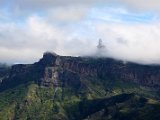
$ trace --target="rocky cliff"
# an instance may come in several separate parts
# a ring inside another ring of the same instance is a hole
[[[74,57],[59,56],[50,53],[44,54],[43,58],[37,63],[35,64],[43,65],[45,66],[45,70],[44,75],[45,80],[49,80],[51,78],[55,79],[55,77],[59,76],[59,79],[67,79],[69,85],[69,82],[74,83],[78,82],[77,85],[79,85],[79,77],[97,77],[102,79],[121,80],[133,82],[137,83],[141,85],[152,87],[160,87],[160,66],[158,65],[143,65],[132,63],[123,63],[123,61],[118,61],[113,59],[107,58],[94,58]]]
[[[35,63],[31,65],[14,65],[10,70],[9,75],[5,76],[0,85],[0,90],[16,86],[20,84],[26,83],[30,81],[35,81],[37,84],[47,86],[73,86],[77,88],[80,87],[81,83],[80,78],[90,77],[104,79],[116,80],[120,80],[134,82],[139,84],[142,85],[150,87],[159,88],[160,86],[160,66],[158,65],[143,65],[132,63],[123,63],[123,61],[118,61],[113,59],[107,58],[102,58],[80,57],[60,56],[53,53],[49,53],[49,52],[44,54],[42,59],[40,59],[40,61]]]

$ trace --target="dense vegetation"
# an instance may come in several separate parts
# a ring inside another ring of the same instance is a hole
[[[160,117],[160,102],[159,86],[158,82],[159,78],[160,66],[157,67],[133,64],[124,64],[120,61],[115,61],[111,59],[96,59],[84,58],[60,57],[54,54],[46,53],[40,61],[31,65],[17,65],[10,67],[4,66],[0,67],[0,120],[158,120]],[[152,78],[156,78],[154,82]],[[149,80],[152,79],[152,82]]]
[[[0,120],[45,120],[79,120],[83,119],[94,120],[109,120],[113,119],[118,120],[129,120],[127,119],[135,120],[139,119],[150,120],[157,120],[160,116],[159,114],[160,110],[160,104],[158,100],[158,95],[154,92],[147,88],[141,87],[136,84],[127,82],[120,81],[120,80],[115,81],[87,78],[89,79],[83,79],[83,84],[87,87],[83,87],[77,90],[70,87],[60,88],[49,87],[39,86],[33,82],[28,83],[24,85],[21,85],[13,89],[9,89],[4,91],[0,93]],[[56,92],[55,96],[54,93],[56,88]]]

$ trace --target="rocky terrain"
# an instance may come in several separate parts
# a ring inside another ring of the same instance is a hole
[[[156,120],[160,115],[156,113],[160,112],[159,94],[160,82],[160,65],[142,65],[134,63],[127,63],[109,58],[76,57],[64,56],[60,56],[54,53],[47,52],[42,56],[44,57],[34,64],[22,65],[24,64],[14,65],[6,70],[0,68],[0,119],[5,120],[35,120],[39,119],[54,120],[79,120],[83,119],[90,120],[128,120],[129,118],[133,120],[143,119],[147,120]]]

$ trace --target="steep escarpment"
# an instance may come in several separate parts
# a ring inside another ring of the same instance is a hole
[[[137,83],[141,85],[152,87],[160,87],[160,66],[148,65],[143,65],[132,63],[128,63],[124,64],[122,61],[118,61],[113,59],[107,58],[90,58],[74,57],[56,56],[52,54],[49,53],[45,55],[44,56],[37,64],[44,65],[46,68],[46,66],[49,67],[45,69],[46,72],[48,68],[48,72],[47,73],[51,75],[48,76],[52,76],[51,73],[52,73],[57,70],[54,69],[56,69],[61,73],[65,71],[70,72],[71,74],[75,73],[77,76],[84,77],[95,77],[103,79],[121,80],[133,82]],[[49,70],[53,71],[49,73]],[[59,75],[62,76],[64,75]],[[70,76],[69,74],[68,77]]]
[[[80,86],[80,78],[91,77],[101,79],[120,80],[132,82],[136,83],[140,85],[151,87],[158,88],[160,87],[160,66],[148,65],[143,65],[132,63],[128,63],[124,64],[123,62],[108,58],[91,58],[77,57],[61,56],[57,55],[54,53],[45,53],[40,61],[31,65],[13,65],[11,69],[10,70],[8,75],[3,77],[3,80],[1,80],[0,89],[1,90],[8,88],[31,81],[33,81],[40,85],[51,86],[55,86],[59,85],[61,86],[74,84],[72,85],[77,87]]]
[[[85,58],[83,59],[79,58],[79,61],[75,60],[71,61],[72,60],[67,60],[61,65],[65,68],[75,71],[83,76],[91,76],[98,77],[104,79],[106,78],[115,80],[116,79],[122,79],[120,80],[135,82],[142,85],[153,87],[159,87],[160,83],[160,66],[141,65],[132,63],[129,63],[125,64],[121,61],[117,61],[112,59],[99,59]]]
[[[0,92],[0,119],[5,120],[11,119],[14,120],[26,120],[30,119],[37,120],[41,120],[45,119],[50,120],[80,120],[84,119],[93,120],[103,119],[114,120],[126,120],[130,119],[143,120],[141,119],[152,120],[157,120],[159,117],[160,105],[159,101],[160,97],[159,93],[160,83],[160,66],[146,65],[141,65],[133,63],[128,63],[124,64],[123,62],[108,58],[73,57],[67,56],[60,56],[54,53],[47,52],[42,56],[44,57],[34,64],[22,65],[14,65],[8,69],[6,74],[1,73]]]

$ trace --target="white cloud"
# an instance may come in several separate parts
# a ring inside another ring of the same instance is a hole
[[[6,19],[7,17],[7,22],[0,22],[0,62],[33,62],[39,59],[45,51],[52,51],[56,52],[61,55],[72,55],[76,56],[96,53],[96,45],[98,41],[98,37],[101,37],[103,40],[107,50],[104,54],[104,56],[114,57],[114,58],[126,60],[143,63],[156,63],[160,64],[160,47],[159,49],[160,41],[160,22],[156,22],[151,20],[151,22],[143,23],[143,19],[146,19],[145,16],[141,18],[141,14],[131,13],[126,9],[120,7],[102,11],[98,7],[89,15],[89,10],[94,7],[96,7],[96,3],[104,3],[102,7],[109,4],[113,4],[123,5],[129,9],[144,11],[146,12],[151,11],[158,11],[160,7],[159,1],[157,0],[148,1],[142,0],[137,1],[121,0],[110,0],[106,1],[102,0],[99,1],[95,0],[37,0],[16,0],[11,3],[1,3],[1,5],[7,4],[12,9],[8,10],[19,14],[18,18],[24,19],[17,22],[18,19],[11,16],[8,17],[7,14],[0,13],[0,18]],[[132,21],[137,16],[137,21],[141,20],[141,22],[131,23],[126,23],[125,16],[129,18],[133,16]],[[43,14],[38,16],[43,10]],[[29,10],[29,14],[27,15],[24,13],[28,13]],[[13,17],[15,20],[11,21]],[[23,18],[23,13],[25,17]]]
[[[5,62],[13,64],[14,63],[33,63],[33,61],[38,61],[40,57],[41,59],[42,55],[41,53],[42,51],[31,49],[24,48],[22,49],[14,49],[0,46],[0,52],[1,50],[0,54],[1,58],[0,57],[0,62]]]
[[[62,39],[63,33],[63,31],[60,31],[59,28],[57,28],[53,26],[52,27],[44,21],[39,18],[35,16],[32,16],[27,19],[24,26],[18,26],[17,24],[11,23],[4,24],[0,24],[0,48],[1,50],[0,55],[4,57],[0,57],[0,61],[2,61],[7,58],[9,57],[8,61],[11,61],[16,62],[16,59],[17,61],[28,62],[33,62],[34,58],[38,56],[40,57],[43,52],[47,50],[51,50],[52,49],[53,51],[57,49],[57,44],[59,44],[59,39]],[[30,60],[28,59],[22,59],[25,58],[30,58]],[[22,58],[16,56],[23,56]],[[18,58],[20,59],[19,61]]]
[[[0,61],[17,62],[33,62],[37,60],[42,56],[43,52],[48,50],[56,52],[61,55],[72,55],[76,56],[96,53],[96,45],[98,41],[94,36],[99,36],[102,38],[107,50],[103,54],[104,56],[109,57],[113,57],[119,59],[136,62],[149,64],[154,63],[160,64],[160,34],[159,36],[160,30],[160,23],[152,23],[148,24],[140,23],[135,24],[115,23],[94,23],[94,32],[92,31],[93,27],[92,24],[87,24],[83,23],[79,26],[72,27],[68,26],[62,26],[60,27],[53,24],[47,22],[45,18],[34,16],[30,16],[26,21],[23,27],[13,23],[7,24],[0,24],[0,57],[1,55]],[[85,31],[86,33],[79,34],[81,31]],[[74,28],[79,27],[76,29]]]
[[[58,21],[65,22],[70,22],[79,21],[84,19],[85,15],[87,15],[86,12],[87,11],[89,6],[64,6],[63,8],[61,7],[57,7],[53,9],[49,9],[47,13],[48,17],[48,20],[51,21],[56,21],[60,22]]]
[[[28,18],[24,24],[24,26],[19,26],[16,24],[12,23],[4,24],[0,24],[0,57],[1,55],[0,61],[3,62],[18,62],[34,62],[34,61],[39,59],[45,51],[53,51],[58,53],[62,55],[81,55],[82,53],[82,49],[88,51],[89,51],[89,49],[87,45],[89,41],[85,40],[77,39],[75,35],[74,37],[74,33],[77,30],[73,30],[68,27],[59,27],[53,24],[48,23],[45,19],[36,16],[32,16]]]
[[[111,56],[115,58],[136,62],[145,63],[155,63],[159,64],[160,62],[160,47],[159,49],[160,41],[160,35],[158,34],[160,31],[160,25],[159,23],[143,24],[120,24],[116,23],[118,24],[98,24],[97,27],[97,32],[99,32],[103,37],[105,41],[106,39],[107,44],[106,45],[108,48],[108,56]]]
[[[120,3],[129,7],[130,8],[134,9],[134,10],[138,9],[136,10],[142,10],[142,11],[146,10],[151,11],[158,11],[156,12],[160,11],[160,1],[158,0],[137,0],[139,1],[131,0],[120,0]]]

